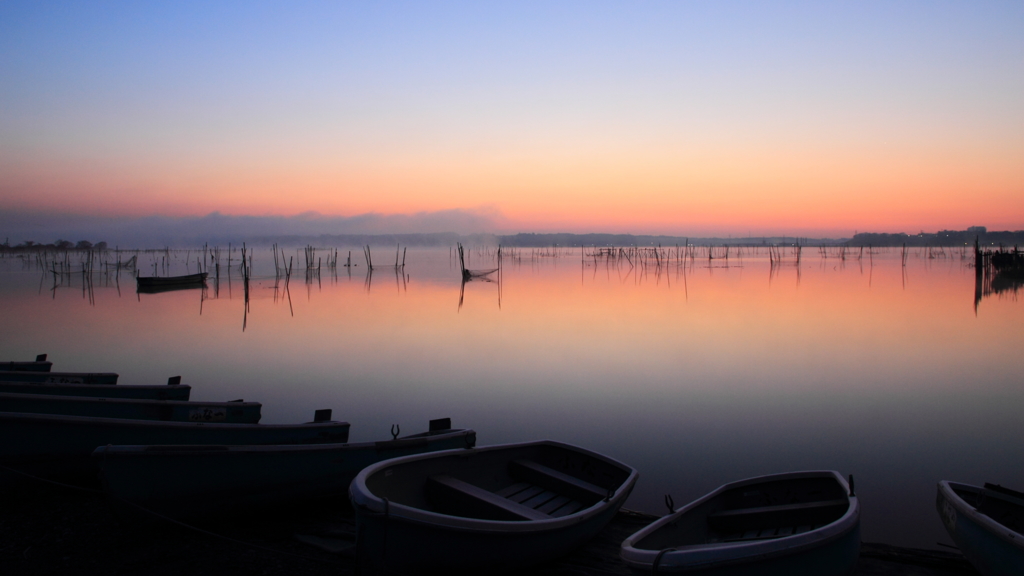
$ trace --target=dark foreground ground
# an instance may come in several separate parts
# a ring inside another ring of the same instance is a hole
[[[349,512],[342,503],[312,506],[299,510],[275,512],[272,516],[224,517],[201,525],[202,529],[238,542],[148,519],[120,516],[113,511],[103,496],[44,485],[35,485],[3,490],[0,494],[0,575],[161,575],[220,576],[238,575],[341,576],[355,573],[354,561],[344,554],[325,551],[344,548],[352,542],[346,538],[354,530]],[[978,574],[958,553],[907,549],[868,543],[863,545],[856,576],[957,576]],[[630,574],[617,557],[620,542],[655,518],[646,515],[623,511],[595,540],[559,562],[529,571],[539,576]]]

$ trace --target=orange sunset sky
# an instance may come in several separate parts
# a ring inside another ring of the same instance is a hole
[[[1015,3],[880,2],[594,3],[391,3],[377,6],[307,3],[129,3],[73,5],[7,1],[0,13],[0,212],[128,217],[225,215],[288,216],[310,212],[341,217],[458,211],[474,215],[477,231],[842,236],[858,231],[915,232],[983,225],[992,230],[1024,230],[1024,11]]]

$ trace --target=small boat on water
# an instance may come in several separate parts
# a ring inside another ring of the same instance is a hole
[[[40,372],[50,372],[53,363],[46,361],[47,355],[42,354],[37,356],[35,361],[13,361],[0,363],[0,371]]]
[[[207,277],[207,272],[181,276],[161,277],[137,277],[137,293],[156,293],[169,291],[195,289],[201,288],[205,287],[205,281]]]
[[[707,575],[779,575],[812,574],[818,576],[844,575],[851,572],[858,558],[860,545],[859,524],[860,506],[850,484],[835,471],[806,471],[758,477],[728,484],[662,518],[629,537],[621,545],[620,556],[633,570],[648,573],[681,573]]]
[[[235,424],[216,422],[180,422],[0,412],[0,437],[18,440],[0,443],[0,464],[24,470],[30,469],[59,474],[95,473],[95,463],[90,456],[97,447],[107,445],[161,445],[184,444],[222,445],[342,443],[348,440],[349,423],[330,421],[330,410],[319,410],[313,422],[291,425]]]
[[[116,384],[119,375],[114,373],[57,372],[0,370],[0,382],[24,382],[47,383],[102,384]]]
[[[204,516],[228,509],[282,504],[286,502],[318,498],[346,496],[349,485],[357,473],[367,466],[389,458],[442,450],[472,448],[475,444],[475,431],[466,429],[450,429],[450,419],[433,420],[428,432],[378,442],[317,444],[313,445],[217,446],[99,446],[92,455],[98,465],[104,489],[112,496],[176,518]]]
[[[137,399],[189,401],[191,387],[187,385],[114,385],[92,384],[62,384],[23,382],[8,382],[0,381],[0,393],[45,395]]]
[[[261,404],[256,402],[200,402],[92,397],[6,393],[0,392],[0,412],[11,412],[147,420],[189,422],[217,422],[257,424],[261,417]]]
[[[1018,576],[1024,573],[1024,493],[1019,492],[987,483],[981,487],[941,480],[938,485],[936,507],[946,529],[957,546],[970,563],[984,576]]]
[[[358,474],[350,486],[350,497],[355,510],[357,529],[357,552],[361,568],[370,573],[389,571],[415,573],[461,571],[490,572],[526,567],[560,557],[594,536],[610,521],[630,493],[639,475],[633,468],[602,455],[552,440],[463,450],[453,450],[392,459],[369,466]]]

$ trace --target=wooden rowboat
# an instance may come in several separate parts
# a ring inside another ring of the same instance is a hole
[[[207,273],[201,273],[181,276],[163,277],[137,277],[137,293],[155,293],[178,290],[196,289],[205,287],[205,281],[207,277]]]
[[[562,556],[592,537],[609,522],[633,488],[638,476],[635,470],[608,457],[576,447],[550,441],[537,442],[442,452],[392,459],[369,466],[358,474],[349,487],[357,524],[357,551],[361,568],[368,572],[496,571],[526,567]]]
[[[148,420],[190,422],[217,422],[254,424],[259,422],[261,415],[261,404],[256,402],[199,402],[50,395],[5,393],[0,392],[0,412],[10,412]]]
[[[99,467],[104,489],[117,500],[127,501],[175,518],[200,517],[231,509],[254,508],[265,511],[265,506],[316,498],[345,497],[350,483],[361,469],[385,459],[440,450],[473,448],[476,435],[473,430],[451,429],[449,419],[433,421],[429,432],[379,442],[252,446],[99,446],[92,455]]]
[[[91,454],[98,446],[110,445],[160,445],[183,444],[222,445],[339,443],[347,441],[349,423],[330,421],[330,410],[319,411],[314,422],[291,425],[238,424],[199,422],[175,422],[0,412],[0,438],[10,438],[18,441],[0,443],[0,464],[24,470],[30,469],[52,474],[94,474],[96,469]]]
[[[93,397],[133,399],[166,400],[188,401],[191,387],[187,385],[108,385],[86,384],[59,384],[41,383],[9,382],[0,381],[0,393]]]
[[[21,382],[54,383],[97,384],[117,384],[118,374],[112,373],[54,372],[30,371],[0,371],[0,382]]]
[[[980,573],[986,576],[1007,576],[1024,574],[1024,494],[995,485],[989,484],[979,487],[941,480],[938,485],[936,506],[946,529],[962,553]]]
[[[728,484],[662,518],[627,538],[621,545],[620,554],[627,565],[637,571],[648,573],[691,573],[703,575],[775,575],[810,574],[825,576],[848,574],[856,563],[859,553],[859,503],[850,486],[836,471],[807,471],[758,477]]]
[[[21,361],[23,362],[13,361],[0,363],[0,371],[42,372],[50,372],[53,363],[46,361],[47,355],[42,354],[37,356],[35,361]]]

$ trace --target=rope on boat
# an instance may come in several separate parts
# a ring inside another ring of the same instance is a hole
[[[205,535],[251,548],[282,555],[330,564],[348,566],[348,564],[326,559],[313,557],[275,549],[225,536],[173,519],[140,505],[96,489],[59,482],[32,475],[23,471],[0,465],[1,469],[41,482],[61,487],[88,493],[104,495],[112,499],[131,506],[155,517],[176,525]]]
[[[652,574],[657,574],[659,569],[660,563],[662,559],[665,554],[671,551],[675,551],[675,548],[667,548],[661,550],[656,556],[654,561],[652,564]]]

